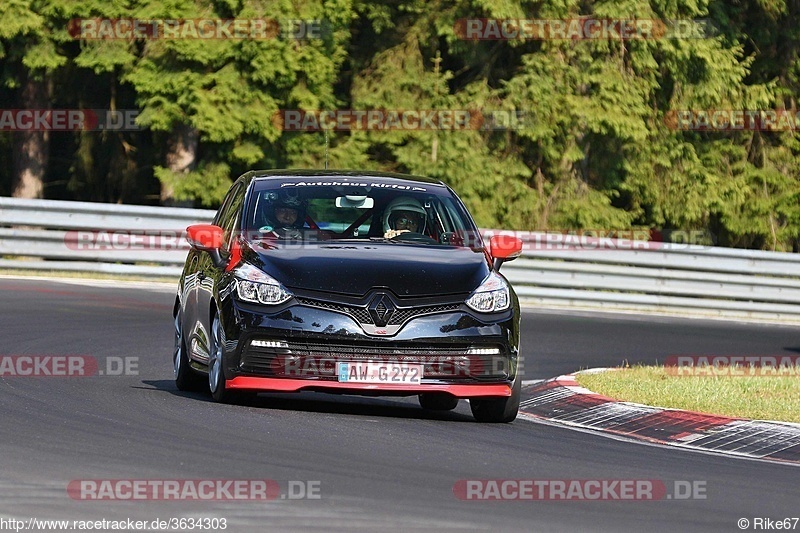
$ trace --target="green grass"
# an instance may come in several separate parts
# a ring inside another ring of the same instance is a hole
[[[800,376],[762,377],[695,376],[687,377],[666,374],[664,367],[646,366],[636,366],[619,370],[592,374],[578,374],[577,379],[580,385],[600,394],[620,400],[660,407],[675,408],[726,416],[800,423]]]

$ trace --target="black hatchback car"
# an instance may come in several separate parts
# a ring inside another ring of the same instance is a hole
[[[231,187],[213,223],[187,227],[190,247],[174,307],[175,342],[174,375],[179,390],[209,390],[215,401],[230,402],[246,393],[314,391],[379,396],[417,396],[423,409],[452,410],[460,399],[468,399],[475,419],[487,422],[511,422],[517,415],[520,395],[519,356],[519,302],[509,283],[497,272],[501,264],[520,255],[523,243],[515,237],[495,236],[486,247],[473,220],[456,194],[442,182],[421,177],[356,171],[252,171],[240,177]]]

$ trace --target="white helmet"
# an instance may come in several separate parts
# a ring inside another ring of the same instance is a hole
[[[398,197],[391,201],[384,210],[383,219],[383,228],[384,232],[395,229],[394,224],[393,216],[400,212],[413,212],[420,214],[420,224],[418,229],[418,233],[424,233],[427,216],[426,212],[420,203],[415,199],[408,197]]]

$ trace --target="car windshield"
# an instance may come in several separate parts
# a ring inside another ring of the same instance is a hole
[[[423,183],[411,183],[395,179],[377,180],[370,178],[360,182],[358,178],[314,178],[314,180],[279,177],[255,181],[248,205],[244,227],[250,239],[259,240],[263,239],[315,241],[322,240],[377,240],[428,245],[462,246],[477,249],[482,247],[480,234],[460,200],[445,187]]]

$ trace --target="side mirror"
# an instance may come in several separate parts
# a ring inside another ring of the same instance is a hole
[[[503,263],[515,259],[521,255],[523,245],[522,240],[516,237],[507,235],[496,235],[490,238],[490,254],[494,262],[495,269],[498,270]]]
[[[222,257],[220,252],[224,241],[224,232],[219,226],[208,224],[198,224],[187,227],[187,240],[192,248],[198,250],[208,252],[211,256],[214,265],[219,268],[223,266],[227,263]]]

